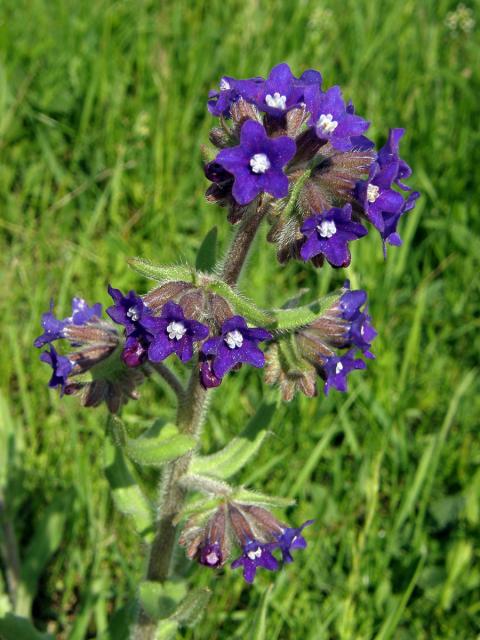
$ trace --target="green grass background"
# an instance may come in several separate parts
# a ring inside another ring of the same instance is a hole
[[[239,479],[253,487],[298,500],[287,514],[292,523],[317,518],[308,532],[309,549],[278,575],[261,573],[252,588],[228,568],[222,576],[198,568],[191,580],[213,588],[213,596],[201,624],[180,637],[202,639],[251,638],[269,584],[266,639],[471,639],[480,635],[480,473],[478,357],[479,353],[480,171],[478,25],[469,33],[453,33],[444,22],[457,3],[444,0],[299,0],[295,1],[3,0],[0,7],[0,305],[1,311],[0,482],[30,580],[33,618],[38,628],[72,640],[105,636],[112,613],[131,598],[143,570],[144,550],[123,517],[115,513],[101,467],[106,411],[81,410],[74,398],[61,399],[46,387],[48,372],[31,345],[51,295],[65,314],[73,294],[107,303],[106,284],[146,291],[149,285],[126,267],[126,257],[136,254],[160,262],[193,260],[202,237],[216,223],[224,249],[231,231],[223,211],[205,203],[200,148],[213,121],[205,107],[206,95],[222,74],[244,77],[265,73],[278,61],[288,61],[296,74],[309,67],[321,69],[327,86],[338,83],[372,123],[371,134],[381,144],[390,126],[407,127],[402,153],[415,170],[411,184],[423,193],[417,207],[401,224],[404,247],[389,249],[386,263],[375,233],[355,245],[352,266],[347,272],[354,286],[366,288],[379,336],[375,343],[376,360],[362,373],[352,374],[349,394],[296,400],[276,413],[273,437]],[[243,290],[263,306],[278,304],[304,286],[313,297],[340,283],[345,275],[326,268],[319,272],[295,263],[280,268],[262,235],[243,278]],[[221,446],[241,428],[266,390],[257,371],[231,377],[216,395],[204,437],[205,449]],[[152,382],[139,403],[131,403],[125,412],[130,424],[143,425],[151,416],[168,413],[171,398]],[[0,579],[0,612],[8,609],[4,573]],[[480,4],[470,4],[478,24]],[[126,637],[120,621],[114,638]]]

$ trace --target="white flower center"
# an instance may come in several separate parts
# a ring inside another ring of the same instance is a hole
[[[360,332],[363,337],[365,333],[365,329],[364,325],[362,325],[361,330]]]
[[[178,341],[183,337],[186,332],[185,326],[180,322],[172,321],[167,327],[167,331],[169,339],[172,340],[174,339]]]
[[[337,229],[334,221],[323,220],[317,227],[319,234],[322,238],[326,238],[328,239],[332,237],[336,233]]]
[[[282,95],[278,92],[274,92],[273,96],[269,94],[266,95],[265,100],[266,104],[270,107],[279,109],[284,110],[286,109],[286,96]]]
[[[338,126],[338,122],[333,119],[333,115],[329,113],[330,114],[322,114],[319,119],[317,123],[317,127],[321,129],[325,133],[331,134]]]
[[[255,560],[256,558],[260,558],[262,554],[262,551],[260,547],[259,547],[255,550],[256,551],[252,550],[247,553],[248,558],[252,560]]]
[[[215,553],[217,552],[212,551],[206,556],[206,560],[209,565],[215,565],[218,561],[219,559],[217,554]]]
[[[376,201],[379,196],[379,188],[377,185],[369,184],[367,188],[367,198],[368,202],[373,203]]]
[[[270,168],[271,164],[265,153],[259,153],[252,156],[250,160],[250,165],[253,172],[257,174],[264,173]]]
[[[139,311],[138,313],[137,309],[133,306],[129,308],[126,315],[134,322],[138,320],[140,316]]]
[[[222,78],[220,82],[220,89],[221,91],[230,90],[231,87],[229,82],[224,78]]]
[[[229,348],[233,349],[242,347],[243,343],[243,336],[238,330],[234,330],[227,333],[224,340]]]
[[[341,362],[338,362],[336,366],[335,372],[337,376],[343,369],[343,366]]]

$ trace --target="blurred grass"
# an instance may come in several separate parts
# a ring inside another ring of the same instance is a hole
[[[273,576],[263,574],[253,587],[246,587],[239,575],[195,572],[197,583],[211,585],[215,593],[199,628],[185,638],[244,638],[267,622],[266,639],[475,638],[480,632],[480,474],[478,358],[479,354],[480,168],[478,113],[478,24],[471,33],[452,32],[444,21],[457,4],[445,0],[367,1],[182,1],[4,0],[0,7],[0,208],[1,314],[0,481],[19,540],[21,558],[32,571],[35,624],[61,638],[102,637],[112,613],[134,593],[143,565],[143,549],[112,506],[101,464],[105,414],[80,409],[74,399],[61,399],[46,389],[47,374],[31,345],[51,295],[65,312],[72,294],[107,303],[106,282],[145,291],[149,285],[125,267],[125,258],[134,254],[160,261],[193,260],[200,240],[212,225],[217,223],[223,248],[231,232],[222,212],[204,203],[200,148],[212,123],[204,98],[223,73],[243,77],[265,73],[277,62],[287,60],[297,74],[309,67],[321,69],[327,86],[338,82],[372,123],[372,136],[381,144],[390,126],[407,127],[402,154],[414,168],[413,186],[423,192],[418,207],[402,223],[403,248],[390,250],[385,264],[377,236],[355,243],[350,280],[369,291],[371,313],[380,332],[375,347],[377,358],[365,373],[352,376],[350,393],[312,401],[302,398],[279,410],[274,436],[242,479],[265,491],[297,498],[298,504],[289,515],[293,522],[317,518],[309,533],[309,549],[276,577],[269,598],[262,598]],[[279,269],[271,246],[259,242],[244,279],[244,289],[263,305],[277,304],[305,285],[319,294],[341,281],[345,273],[315,272],[293,264]],[[204,446],[218,447],[241,429],[265,390],[256,371],[235,376],[216,394]],[[153,385],[125,412],[132,425],[147,420],[156,405],[166,414],[169,399]],[[31,569],[31,544],[43,533],[50,551],[48,565]],[[0,613],[6,606],[5,573],[0,574]],[[479,2],[470,4],[479,23]]]

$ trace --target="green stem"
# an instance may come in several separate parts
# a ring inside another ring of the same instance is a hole
[[[166,581],[170,573],[176,535],[175,519],[184,504],[186,491],[178,481],[187,472],[192,456],[190,451],[189,453],[166,465],[162,478],[156,527],[156,534],[150,549],[146,580],[160,582]],[[230,285],[235,284],[240,276],[254,238],[263,218],[263,214],[260,205],[253,211],[249,212],[240,223],[223,261],[220,279]],[[186,393],[178,396],[177,424],[181,432],[199,438],[210,394],[201,386],[197,363],[195,360]],[[140,610],[137,622],[133,631],[132,640],[154,640],[157,623],[151,620],[144,610]]]

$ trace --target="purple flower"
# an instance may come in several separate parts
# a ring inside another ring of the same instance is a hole
[[[366,365],[363,360],[354,358],[354,351],[352,350],[341,356],[334,356],[327,358],[324,364],[324,367],[326,378],[324,389],[326,395],[328,395],[330,388],[332,387],[342,392],[347,392],[347,374],[356,369],[365,369]]]
[[[53,345],[50,345],[50,350],[42,353],[40,356],[40,360],[50,365],[53,370],[52,376],[49,382],[49,387],[61,386],[61,395],[63,395],[67,383],[67,379],[73,368],[73,364],[68,358],[57,353]]]
[[[282,63],[274,66],[263,86],[260,94],[255,103],[260,110],[277,117],[282,116],[289,110],[300,105],[304,98],[304,92],[306,87],[312,85],[320,88],[322,80],[321,74],[313,70],[309,70],[303,73],[299,79],[295,78],[292,73],[288,64]]]
[[[160,362],[174,352],[184,363],[193,357],[193,343],[204,339],[208,336],[209,328],[205,325],[194,320],[187,319],[181,306],[169,300],[162,308],[160,317],[144,315],[140,324],[153,336],[148,349],[148,358],[153,362]]]
[[[279,547],[282,553],[283,560],[286,564],[294,561],[290,551],[296,549],[302,549],[307,547],[307,543],[302,534],[303,529],[307,526],[309,526],[314,523],[314,520],[308,520],[297,528],[286,528],[278,537],[278,541]]]
[[[269,193],[276,198],[284,198],[288,192],[288,179],[281,169],[294,157],[296,149],[295,141],[285,136],[274,138],[268,137],[264,128],[260,123],[248,119],[241,128],[239,146],[224,149],[220,151],[215,160],[234,176],[234,183],[232,193],[238,204],[245,205],[252,201],[256,196],[263,192]]]
[[[320,90],[318,86],[312,85],[305,88],[305,103],[311,114],[309,124],[314,127],[318,137],[323,140],[329,140],[334,148],[340,151],[350,151],[354,145],[351,139],[360,136],[369,128],[369,122],[354,114],[351,107],[346,107],[339,86],[333,86],[324,93]]]
[[[220,567],[223,563],[223,556],[221,546],[219,543],[209,543],[201,547],[199,551],[198,560],[202,565],[213,568]]]
[[[399,156],[399,148],[400,140],[406,131],[402,128],[390,129],[388,139],[385,145],[379,150],[377,158],[379,165],[383,168],[393,164],[396,166],[396,174],[393,180],[400,188],[406,191],[411,191],[410,187],[409,187],[400,181],[411,177],[412,171],[408,164]]]
[[[360,224],[351,220],[352,209],[350,204],[346,204],[343,208],[332,208],[320,214],[315,215],[305,220],[301,228],[305,238],[300,250],[301,257],[305,261],[322,254],[333,267],[345,267],[349,265],[351,258],[347,242],[359,239],[367,234],[367,230]]]
[[[129,336],[135,332],[141,330],[140,321],[151,314],[150,310],[143,302],[142,298],[135,293],[132,289],[127,295],[123,295],[121,291],[108,285],[108,291],[115,304],[106,309],[107,313],[113,321],[124,326],[126,335]]]
[[[220,79],[219,91],[209,91],[208,109],[214,116],[219,116],[230,117],[230,106],[241,97],[250,102],[254,102],[264,81],[263,78],[255,78],[242,80],[238,80],[231,77],[225,76]]]
[[[368,180],[357,183],[356,196],[362,205],[366,216],[371,223],[375,226],[385,241],[385,222],[392,214],[398,218],[397,214],[402,210],[404,200],[401,194],[391,188],[393,182],[397,174],[398,163],[392,162],[382,167],[375,162],[371,167]]]
[[[264,367],[265,359],[264,353],[258,348],[258,343],[272,338],[271,334],[263,328],[248,328],[245,319],[240,316],[232,316],[223,323],[220,336],[211,338],[202,345],[201,351],[204,356],[213,356],[211,370],[217,378],[223,378],[226,373],[240,363],[247,363],[259,368]]]
[[[52,299],[50,303],[50,310],[42,315],[42,319],[41,324],[45,332],[34,341],[34,346],[39,348],[55,340],[63,338],[65,327],[69,325],[75,325],[80,326],[85,324],[95,317],[100,318],[102,311],[102,304],[96,303],[90,307],[83,298],[74,297],[72,300],[72,315],[62,320],[57,319],[53,313],[54,304]]]
[[[359,310],[366,303],[367,295],[365,291],[361,290],[356,290],[352,291],[348,290],[341,297],[339,303],[342,318],[348,321],[349,325],[348,331],[346,337],[349,343],[361,351],[368,358],[374,358],[374,356],[370,351],[371,343],[377,334],[371,323],[371,317],[364,311]],[[349,288],[349,284],[347,280],[345,287]]]
[[[278,562],[271,552],[274,549],[278,547],[277,543],[262,544],[256,541],[249,541],[243,548],[243,552],[242,556],[233,561],[231,565],[232,569],[243,565],[243,577],[248,583],[252,583],[255,577],[257,568],[262,567],[274,572],[278,567]]]

